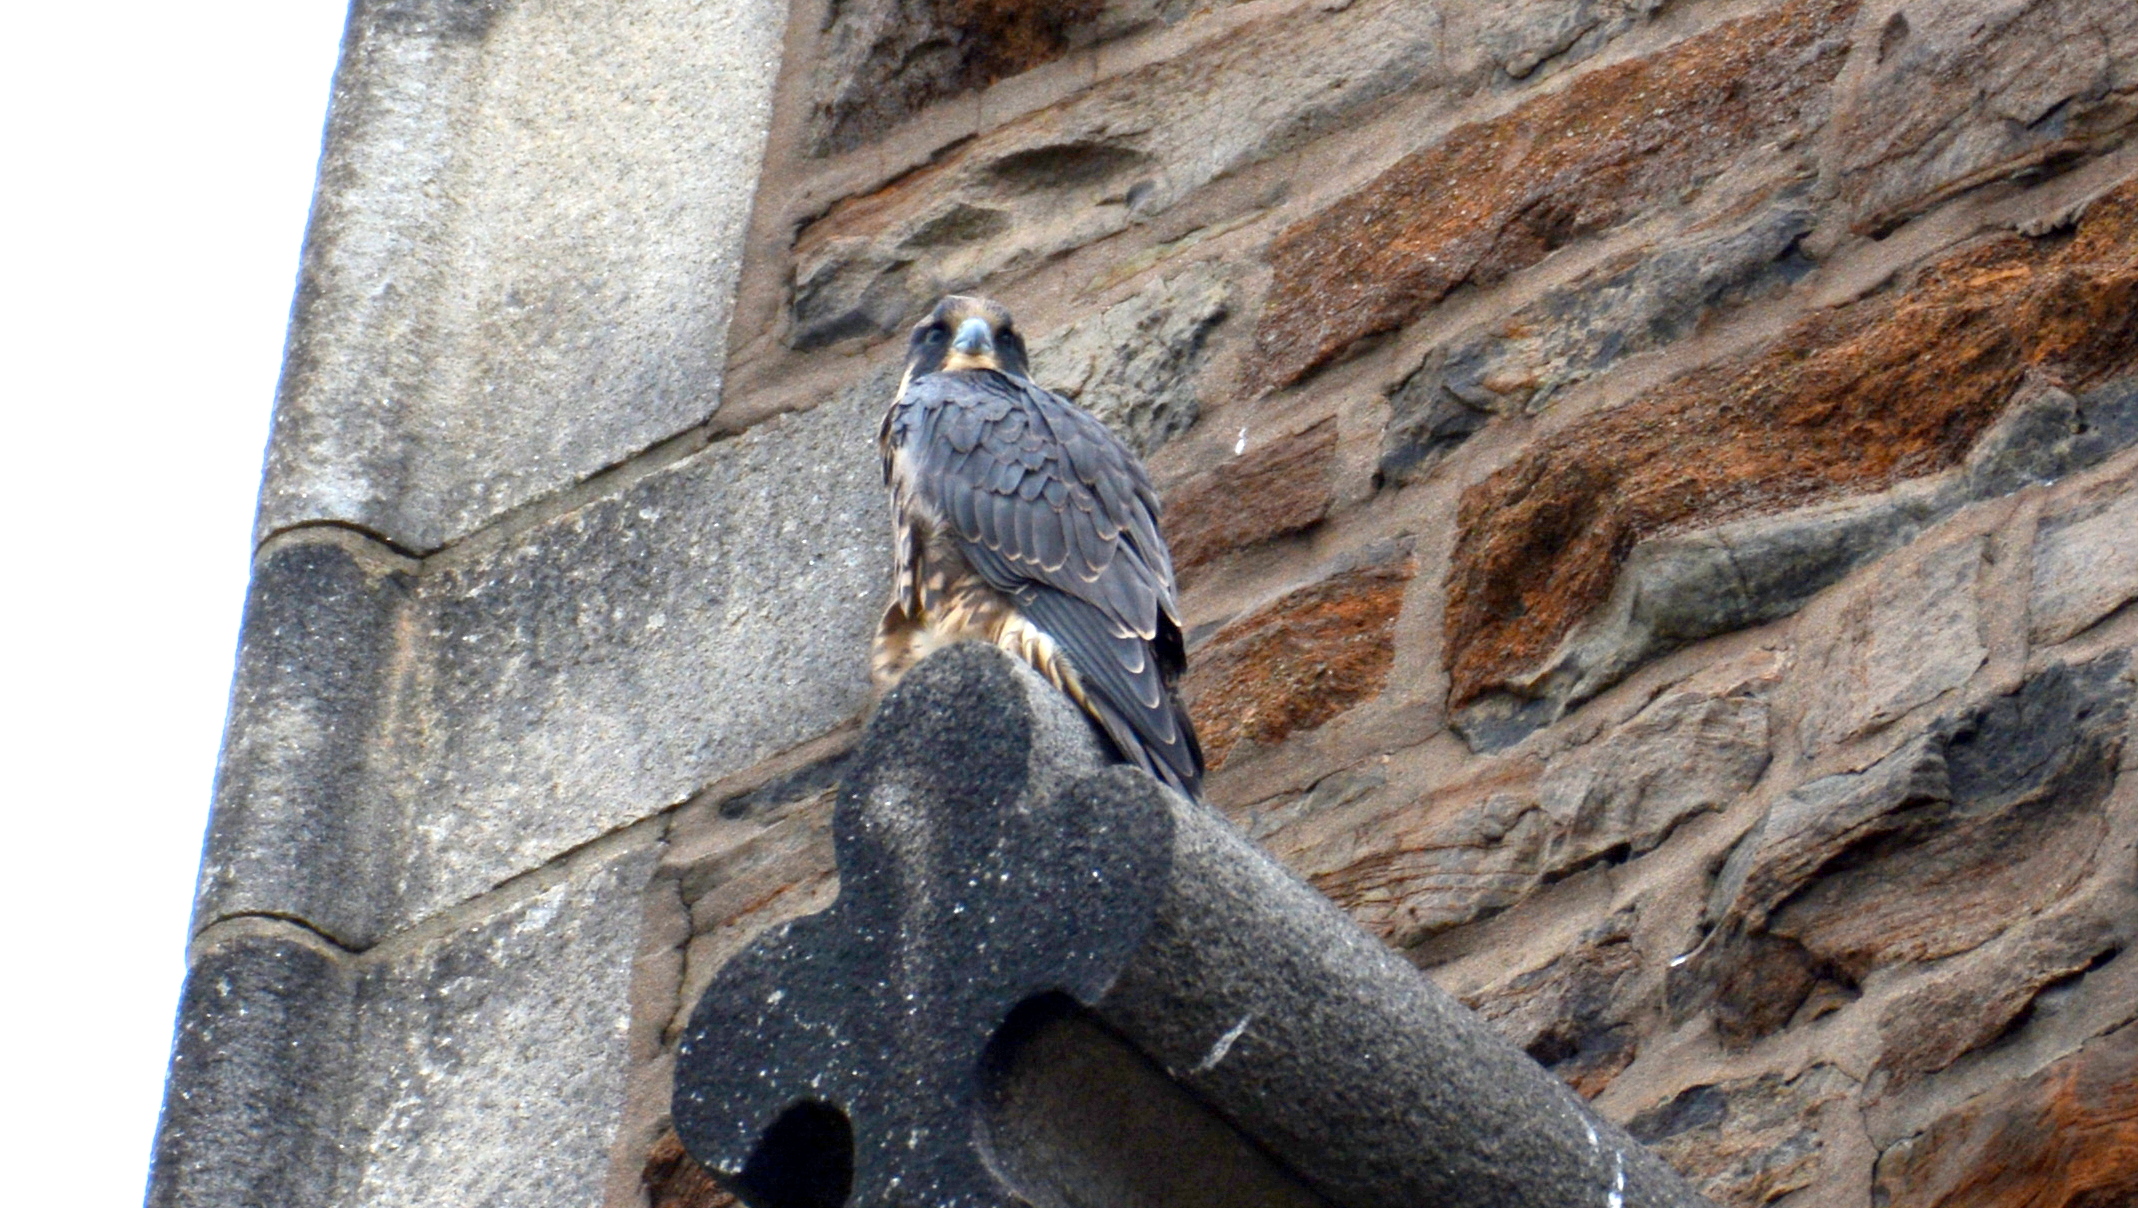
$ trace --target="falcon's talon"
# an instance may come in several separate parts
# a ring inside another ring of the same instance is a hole
[[[952,295],[913,329],[906,372],[878,433],[893,509],[896,585],[872,650],[871,675],[885,688],[933,649],[958,640],[988,641],[1031,665],[1077,702],[1122,757],[1190,796],[1198,795],[1204,759],[1174,689],[1185,662],[1172,563],[1157,524],[1158,500],[1142,464],[1104,424],[1071,402],[1032,383],[1024,345],[1006,308],[985,299]]]

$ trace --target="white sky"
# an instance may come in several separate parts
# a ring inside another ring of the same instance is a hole
[[[0,679],[0,756],[7,771],[0,815],[0,1161],[8,1203],[106,1206],[140,1204],[183,967],[189,905],[223,721],[249,560],[249,531],[292,289],[346,0],[236,0],[214,5],[112,0],[106,3],[12,4],[0,29],[0,264],[0,432],[13,532],[0,575],[5,677]]]

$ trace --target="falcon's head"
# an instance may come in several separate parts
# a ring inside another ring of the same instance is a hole
[[[989,368],[1015,378],[1029,380],[1029,370],[1023,338],[1014,330],[1011,313],[999,303],[979,297],[953,295],[944,297],[911,332],[906,382],[930,373]]]

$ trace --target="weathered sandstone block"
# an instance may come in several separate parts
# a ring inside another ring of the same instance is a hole
[[[1208,357],[1213,333],[1231,314],[1229,291],[1220,274],[1210,265],[1198,265],[1156,282],[1105,311],[1030,343],[1030,358],[1035,381],[1072,399],[1107,423],[1131,447],[1144,457],[1195,423],[1202,407],[1195,380]]]
[[[1692,1087],[1630,1121],[1628,1131],[1651,1145],[1704,1194],[1729,1208],[1759,1208],[1790,1192],[1810,1186],[1819,1178],[1825,1141],[1819,1130],[1819,1110],[1827,1103],[1849,1097],[1856,1088],[1846,1073],[1823,1063],[1789,1079],[1773,1073]]]
[[[1394,659],[1393,628],[1415,565],[1406,549],[1369,550],[1368,561],[1293,592],[1222,629],[1191,656],[1191,671],[1182,684],[1182,698],[1192,714],[1210,767],[1221,767],[1240,744],[1271,745],[1297,732],[1313,729],[1381,693]]]
[[[2070,508],[2044,517],[2038,527],[2029,611],[2030,639],[2039,644],[2055,644],[2076,635],[2138,596],[2138,472],[2104,483]],[[2138,383],[2133,383],[2132,393],[2138,396]]]
[[[1892,1208],[2086,1208],[2129,1202],[2138,1192],[2138,1025],[2127,1024],[2093,1039],[2073,1054],[2024,1081],[2003,1086],[1960,1107],[1919,1136],[1902,1141],[1882,1155],[1877,1166],[1877,1191]]]
[[[1637,1057],[1640,1033],[1632,1018],[1630,994],[1639,978],[1641,959],[1631,940],[1638,912],[1628,907],[1589,929],[1572,949],[1540,967],[1520,974],[1490,993],[1465,1000],[1484,1019],[1586,1098],[1594,1098]]]
[[[1514,906],[1547,884],[1596,864],[1619,862],[1654,849],[1690,818],[1724,809],[1759,780],[1771,756],[1766,695],[1779,677],[1783,660],[1768,651],[1675,685],[1621,726],[1550,762],[1533,781],[1511,770],[1495,770],[1425,802],[1383,801],[1379,816],[1358,819],[1349,842],[1328,854],[1310,849],[1296,858],[1313,873],[1314,884],[1399,947]],[[1332,856],[1342,861],[1334,868],[1319,867]]]
[[[1538,261],[1556,248],[1663,205],[1722,171],[1764,141],[1821,121],[1826,86],[1841,68],[1856,0],[1798,0],[1769,12],[1729,22],[1654,57],[1606,67],[1495,120],[1460,127],[1438,143],[1404,159],[1359,192],[1283,232],[1269,250],[1275,280],[1256,330],[1256,388],[1283,387],[1298,380],[1364,337],[1402,327],[1467,282],[1485,286]]]
[[[1183,575],[1232,550],[1305,531],[1325,519],[1334,501],[1332,481],[1338,434],[1335,419],[1324,419],[1298,432],[1282,436],[1182,483],[1167,495],[1164,521],[1176,568]]]
[[[1431,11],[1408,3],[1367,0],[1334,15],[1312,8],[1255,22],[1185,55],[1112,79],[1079,96],[982,135],[869,195],[845,199],[800,232],[795,247],[792,345],[806,349],[852,336],[888,333],[917,314],[933,299],[1107,236],[1168,207],[1219,175],[1283,151],[1389,93],[1436,82],[1439,27]]]
[[[2108,828],[2101,808],[2112,787],[2126,734],[2132,689],[2127,652],[2117,652],[2077,666],[2051,665],[2014,692],[1955,715],[1870,768],[1815,780],[1783,796],[1733,850],[1711,893],[1713,932],[1689,961],[1672,969],[1673,1008],[1681,1019],[1712,1005],[1726,1044],[1745,1044],[1781,1027],[1821,980],[1847,991],[1884,964],[1935,960],[1972,950],[2058,902],[2090,873]]]
[[[1542,411],[1557,392],[1604,371],[1624,357],[1683,338],[1720,311],[1795,280],[1814,266],[1797,244],[1812,229],[1814,214],[1801,200],[1787,200],[1760,211],[1753,219],[1716,233],[1687,233],[1678,241],[1628,254],[1543,297],[1490,328],[1465,334],[1436,350],[1390,394],[1391,415],[1381,451],[1380,476],[1385,483],[1421,478],[1449,450],[1495,415]]]
[[[2138,7],[2085,0],[1946,0],[1896,7],[1878,30],[1871,73],[1834,115],[1841,146],[1840,186],[1858,230],[1882,233],[1962,190],[2003,178],[2059,171],[2114,144],[2138,117]]]
[[[816,155],[848,150],[878,136],[932,102],[980,88],[1058,59],[1079,47],[1095,44],[1154,23],[1177,21],[1192,9],[1184,0],[1064,0],[1053,4],[1022,0],[849,0],[833,5],[811,76],[812,113],[806,147]]]
[[[1738,360],[1696,371],[1620,408],[1537,441],[1515,461],[1464,492],[1445,623],[1455,706],[1495,692],[1522,699],[1578,700],[1631,665],[1623,651],[1650,641],[1645,634],[1563,662],[1558,652],[1584,619],[1612,598],[1623,561],[1642,541],[1874,491],[1958,465],[2036,372],[2051,370],[2070,391],[2107,390],[2138,362],[2138,188],[2126,186],[2092,206],[2075,237],[2040,240],[2010,234],[1957,252],[1924,272],[1913,285],[1805,319],[1771,345]],[[1848,547],[1881,551],[1913,521],[1903,513],[1847,521],[1812,560],[1843,571],[1855,563]],[[1807,576],[1780,565],[1771,579],[1791,608],[1802,605]],[[2069,447],[2074,462],[2106,455],[2092,437]],[[1983,480],[2025,482],[2028,475],[1999,472]],[[1752,615],[1782,615],[1753,602]]]

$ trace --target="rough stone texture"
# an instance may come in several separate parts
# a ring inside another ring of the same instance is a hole
[[[337,1129],[351,1054],[350,977],[336,953],[301,932],[291,935],[244,933],[208,947],[192,964],[178,1011],[177,1034],[149,1179],[148,1208],[242,1208],[247,1205],[332,1203]]]
[[[249,592],[230,715],[195,902],[194,928],[246,913],[296,917],[346,944],[374,934],[392,870],[382,850],[391,841],[375,829],[380,804],[371,768],[382,761],[389,701],[406,636],[402,621],[417,585],[413,565],[349,532],[317,528],[271,547],[258,560]]]
[[[648,1156],[642,1178],[649,1208],[731,1208],[740,1202],[720,1187],[710,1174],[692,1158],[672,1131],[667,1131],[658,1138]]]
[[[2082,910],[2049,916],[1969,955],[1939,976],[1893,1000],[1879,1022],[1885,1042],[1877,1066],[1891,1075],[1887,1091],[1949,1067],[1955,1060],[2004,1036],[2047,988],[2073,980],[2121,951],[2116,926],[2091,911]]]
[[[1212,332],[1232,313],[1228,287],[1214,267],[1198,265],[1156,282],[1096,316],[1030,343],[1030,357],[1035,381],[1074,400],[1107,424],[1143,457],[1194,424],[1201,411],[1195,377],[1207,359]]]
[[[701,786],[829,729],[866,703],[866,647],[886,587],[880,475],[871,441],[889,381],[874,379],[811,412],[773,421],[537,528],[513,543],[425,577],[422,616],[434,652],[419,694],[407,705],[407,732],[427,751],[423,793],[411,801],[404,913],[410,916],[479,891],[503,877],[686,798]]]
[[[1946,5],[1620,0],[1273,0],[1203,7],[839,2],[784,25],[769,8],[365,0],[342,78],[264,523],[289,524],[261,553],[201,903],[202,938],[189,1018],[216,1042],[181,1041],[158,1201],[324,1202],[690,1203],[708,1190],[659,1140],[686,1011],[746,947],[839,901],[830,791],[844,764],[885,557],[871,438],[900,356],[894,330],[945,281],[1003,297],[1057,330],[1033,333],[1039,373],[1125,427],[1167,485],[1198,718],[1221,745],[1209,800],[1615,1121],[1637,1127],[1722,1203],[2015,1204],[2099,1208],[2128,1198],[2120,1061],[2105,1044],[2138,1003],[2128,703],[2138,577],[2125,555],[2138,417],[2138,160],[2123,0],[1954,0]],[[1029,1029],[993,1125],[1096,1166],[1091,1139],[1173,1134],[1115,1091],[1169,1080],[1071,1011]],[[1285,965],[1258,923],[1211,939],[1277,1000],[1388,957],[1330,943],[1328,972]],[[1175,1070],[1192,1070],[1250,1009],[1151,1011]],[[1291,1042],[1256,1014],[1214,1070],[1252,1070]],[[1385,1089],[1422,1064],[1364,1045],[1354,1085]],[[288,1119],[352,1157],[323,1190]],[[882,106],[849,119],[853,151],[816,155],[839,97]],[[1347,363],[1265,393],[1261,378],[1308,351]],[[255,940],[322,954],[327,999]],[[779,42],[779,78],[725,74],[734,54]],[[659,865],[605,880],[594,866],[655,844]],[[588,887],[543,926],[525,912],[569,883]],[[737,332],[725,340],[725,289],[743,239]],[[333,1119],[270,1114],[293,1085]],[[766,197],[748,198],[767,112]],[[1294,1099],[1256,1082],[1244,1112]],[[720,117],[745,92],[776,104]]]
[[[1065,699],[999,651],[969,643],[925,660],[887,696],[841,786],[837,825],[843,896],[830,911],[782,927],[729,965],[701,999],[680,1052],[675,1107],[679,1136],[743,1196],[767,1202],[918,1199],[940,1204],[1118,1204],[1577,1205],[1608,1197],[1634,1205],[1699,1203],[1666,1168],[1209,812],[1129,768],[1097,771],[1091,732]],[[1120,1132],[1086,1109],[1096,1092],[1154,1125]],[[1117,1144],[1077,1145],[1095,1127]]]
[[[1923,1134],[1895,1144],[1878,1162],[1876,1194],[1895,1208],[2106,1208],[2138,1197],[2138,1025],[2126,1025],[2092,1039],[2075,1052],[2032,1077],[2005,1085],[1943,1118]]]
[[[2074,637],[2138,595],[2138,475],[2125,475],[2107,484],[2080,506],[2043,519],[2038,531],[2029,610],[2030,637],[2035,643],[2052,644]]]
[[[1179,485],[1168,494],[1163,520],[1176,567],[1182,577],[1230,551],[1302,532],[1324,520],[1334,502],[1331,480],[1337,441],[1336,421],[1324,419],[1299,432],[1280,437]]]
[[[1508,319],[1439,347],[1390,394],[1391,412],[1378,465],[1383,482],[1405,482],[1421,477],[1454,445],[1483,426],[1490,415],[1540,411],[1561,390],[1605,370],[1624,357],[1680,339],[1719,311],[1787,284],[1814,267],[1798,243],[1812,229],[1814,212],[1800,201],[1784,201],[1762,211],[1750,221],[1720,232],[1701,232],[1675,244],[1628,253],[1570,285],[1555,289]]]
[[[1313,8],[1251,24],[1186,57],[1161,61],[972,141],[867,196],[845,200],[801,231],[795,245],[792,343],[803,350],[852,336],[892,332],[943,292],[951,292],[1121,231],[1133,222],[1161,212],[1222,173],[1273,155],[1341,121],[1346,114],[1435,73],[1439,25],[1431,11],[1394,0],[1366,0],[1334,15]]]
[[[639,947],[640,903],[656,854],[643,845],[594,864],[498,913],[372,961],[354,988],[359,1061],[340,1150],[342,1202],[368,1204],[598,1204],[608,1177],[607,1146],[622,1114],[631,971]]]
[[[1519,974],[1494,992],[1464,1001],[1504,1035],[1586,1098],[1592,1099],[1638,1056],[1638,1036],[1630,1017],[1633,1005],[1628,1000],[1637,983],[1641,960],[1632,943],[1635,912],[1628,908],[1583,933],[1575,947],[1541,967]]]
[[[1398,947],[1500,912],[1528,898],[1544,885],[1600,863],[1616,863],[1656,847],[1689,818],[1725,808],[1758,780],[1770,757],[1766,694],[1780,669],[1776,657],[1762,653],[1736,665],[1726,664],[1665,693],[1621,727],[1552,762],[1534,780],[1497,769],[1413,807],[1384,794],[1374,804],[1378,816],[1339,815],[1345,840],[1309,846],[1296,857],[1320,889]]]
[[[548,0],[509,4],[365,0],[352,10],[304,259],[258,524],[261,537],[305,520],[345,521],[414,551],[443,546],[509,509],[565,486],[706,418],[719,403],[727,324],[761,155],[786,7],[780,0],[731,0],[715,5],[656,0],[620,6]]]
[[[1852,1080],[1831,1065],[1819,1065],[1791,1079],[1772,1074],[1692,1087],[1630,1121],[1628,1132],[1652,1146],[1714,1202],[1734,1208],[1756,1208],[1811,1185],[1817,1177],[1824,1143],[1817,1117],[1819,1108],[1854,1091]]]
[[[259,1204],[596,1203],[609,1176],[606,1146],[623,1109],[628,992],[654,850],[643,842],[587,857],[540,889],[440,933],[353,956],[330,949],[309,932],[286,924],[244,920],[207,933],[191,973],[148,1199],[159,1208],[243,1208]]]
[[[2031,367],[2051,367],[2070,386],[2089,390],[2138,364],[2138,189],[2126,187],[2090,208],[2075,237],[2040,240],[2008,235],[1951,255],[1905,288],[1804,320],[1766,348],[1743,358],[1692,373],[1598,419],[1537,441],[1522,457],[1464,492],[1445,625],[1456,705],[1497,690],[1528,697],[1554,669],[1549,656],[1578,622],[1608,598],[1624,553],[1643,538],[1872,491],[1958,464],[2022,386]]]
[[[1852,571],[1900,548],[1960,507],[2079,471],[2138,441],[2138,379],[2115,379],[2080,399],[2030,374],[2003,416],[1980,438],[1962,466],[1884,492],[1640,541],[1619,565],[1609,598],[1564,640],[1522,694],[1492,691],[1455,713],[1455,726],[1482,751],[1511,743],[1610,686],[1648,660],[1697,640],[1789,616]],[[1972,598],[1957,577],[1947,581],[1913,566],[1893,572],[1911,576],[1922,595],[1871,588],[1833,616],[1856,631],[1852,639],[1836,641],[1828,652],[1868,664],[1834,669],[1851,678],[1848,699],[1822,699],[1810,722],[1836,721],[1851,734],[1891,720],[1887,707],[1929,699],[1868,704],[1869,715],[1849,721],[1850,701],[1863,702],[1865,690],[1906,693],[1910,676],[1915,689],[1956,686],[1983,654],[1978,635],[1968,633]],[[2114,557],[2082,569],[2051,566],[2046,591],[2074,598],[2083,612],[2104,581],[2113,595],[2118,563]],[[1900,627],[1938,640],[1912,645],[1897,633]],[[1941,613],[1919,616],[1911,606],[1934,598]]]
[[[1782,797],[1732,852],[1710,896],[1715,932],[1691,961],[1673,970],[1673,995],[1680,1017],[1712,1004],[1725,1042],[1745,1044],[1784,1026],[1821,980],[1853,989],[1880,966],[1940,959],[1976,948],[2065,896],[2090,872],[2107,829],[2102,811],[2126,737],[2132,688],[2126,651],[2074,666],[2051,664],[2015,691],[1945,721],[1867,770],[1813,780]]]
[[[1871,73],[1834,116],[1845,150],[1839,178],[1857,228],[1882,233],[1959,191],[1999,178],[2058,171],[2111,145],[2138,117],[2138,9],[2076,0],[1963,0],[1896,8],[1880,28]]]
[[[1268,744],[1324,724],[1339,714],[1379,694],[1394,660],[1393,626],[1415,566],[1406,549],[1388,549],[1372,561],[1293,592],[1218,631],[1197,653],[1181,689],[1211,768],[1221,767],[1241,743]]]
[[[1805,655],[1806,672],[1822,682],[1822,690],[1799,721],[1800,743],[1811,751],[1887,726],[1903,714],[1967,683],[1986,657],[1978,595],[1985,543],[1978,537],[1926,551],[1918,557],[1898,559],[1852,594],[1835,600],[1828,646]]]
[[[273,547],[258,574],[236,704],[242,724],[228,750],[197,911],[202,923],[244,912],[297,917],[357,947],[687,798],[701,787],[834,727],[866,704],[866,647],[885,588],[881,489],[871,436],[894,379],[879,373],[812,412],[771,421],[473,555],[429,564],[420,574],[354,537],[328,535]]]
[[[849,0],[833,5],[823,51],[815,64],[810,88],[814,105],[807,145],[815,155],[847,150],[877,136],[933,101],[982,87],[1057,59],[1078,47],[1109,39],[1156,22],[1180,20],[1192,7],[1183,0],[1071,0],[1067,3],[1035,3],[1030,0]]]
[[[1464,127],[1398,163],[1362,190],[1283,232],[1269,251],[1275,280],[1256,332],[1256,387],[1292,384],[1362,338],[1401,327],[1466,283],[1489,285],[1575,239],[1616,225],[1715,176],[1763,140],[1820,118],[1825,86],[1840,69],[1856,0],[1802,0],[1698,35],[1662,55],[1596,71],[1499,119]]]

